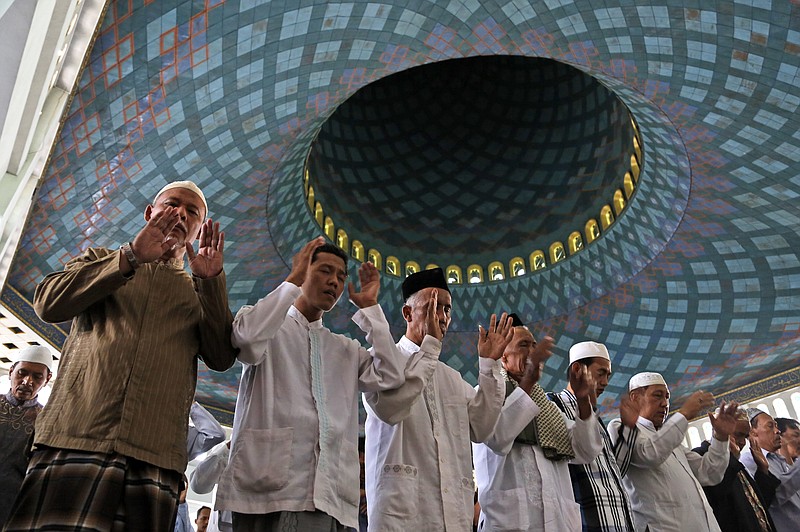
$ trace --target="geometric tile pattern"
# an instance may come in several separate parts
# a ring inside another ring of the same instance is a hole
[[[646,369],[661,371],[672,385],[675,404],[700,386],[719,394],[797,366],[800,359],[800,171],[800,3],[769,0],[737,0],[714,4],[696,1],[530,0],[388,0],[378,3],[289,3],[261,0],[119,0],[110,5],[55,144],[1,297],[33,328],[58,345],[66,325],[47,327],[32,317],[29,304],[37,281],[89,245],[118,246],[140,230],[142,209],[164,183],[177,177],[193,177],[207,193],[212,217],[226,229],[226,266],[232,310],[256,300],[286,277],[292,255],[302,243],[321,232],[306,207],[302,184],[303,163],[324,122],[360,89],[402,71],[447,60],[492,55],[550,59],[579,70],[598,81],[625,104],[639,127],[645,160],[637,189],[623,216],[584,250],[542,271],[506,281],[453,288],[455,320],[442,357],[474,382],[476,373],[474,328],[492,311],[510,309],[520,312],[537,333],[555,336],[558,355],[549,362],[542,383],[546,389],[562,386],[566,351],[573,342],[590,339],[607,343],[616,369],[602,404],[608,410],[632,373]],[[201,369],[198,397],[210,406],[232,409],[238,370],[220,374]],[[398,279],[384,276],[381,300],[397,334],[402,333]],[[362,338],[349,321],[353,306],[344,300],[325,320],[331,328]]]

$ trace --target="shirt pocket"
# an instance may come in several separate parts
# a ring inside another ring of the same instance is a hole
[[[376,492],[381,494],[379,503],[380,507],[380,513],[396,517],[411,519],[417,519],[418,495],[418,471],[416,467],[408,464],[385,464],[378,481]]]
[[[337,481],[337,491],[344,501],[352,505],[357,506],[360,500],[360,467],[353,465],[359,463],[358,452],[356,444],[345,440],[341,445],[339,462],[340,466],[339,472],[341,476]]]
[[[292,462],[291,452],[293,437],[293,427],[270,429],[249,429],[243,430],[236,443],[236,454],[231,458],[233,479],[235,486],[239,489],[246,491],[273,491],[283,488],[288,484],[290,467]]]
[[[488,490],[486,494],[486,507],[483,512],[491,516],[492,526],[492,530],[503,531],[524,531],[528,529],[530,525],[529,512],[529,507],[524,487],[505,490]]]

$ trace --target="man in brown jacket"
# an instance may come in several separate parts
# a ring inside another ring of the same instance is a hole
[[[132,241],[117,249],[91,248],[66,264],[64,271],[48,275],[35,290],[34,305],[37,314],[48,323],[72,320],[69,335],[63,347],[59,375],[49,401],[37,420],[33,456],[6,530],[171,530],[175,522],[180,483],[185,466],[188,415],[195,391],[198,356],[213,370],[224,371],[234,363],[236,352],[230,342],[232,319],[228,304],[223,266],[224,235],[217,224],[205,219],[208,207],[200,189],[190,181],[178,181],[164,186],[144,212],[145,226]],[[188,256],[192,276],[184,270],[184,255]],[[198,252],[192,247],[199,234]]]

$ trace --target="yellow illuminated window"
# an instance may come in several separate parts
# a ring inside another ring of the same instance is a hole
[[[315,205],[315,194],[313,186],[310,186],[308,189],[307,200],[309,208],[310,209],[314,209]]]
[[[631,170],[632,176],[637,182],[640,174],[640,167],[639,160],[635,154],[631,156]]]
[[[354,240],[352,243],[351,255],[356,259],[364,263],[364,247],[360,241]]]
[[[583,249],[583,240],[581,234],[577,231],[573,231],[569,236],[568,243],[570,255],[574,254]]]
[[[382,268],[382,257],[379,251],[374,249],[370,249],[367,255],[369,263],[370,262],[380,271]]]
[[[455,265],[451,265],[447,267],[447,282],[450,284],[461,284],[462,280],[462,271],[460,267]]]
[[[503,263],[496,261],[489,264],[488,268],[490,280],[494,281],[505,280],[504,268]]]
[[[555,263],[563,260],[566,256],[565,248],[561,242],[557,241],[550,245],[549,251],[549,255],[551,263]]]
[[[625,195],[626,198],[629,199],[632,197],[635,187],[634,181],[632,177],[630,172],[626,172],[623,183]]]
[[[543,269],[546,267],[545,255],[541,250],[537,250],[530,254],[529,258],[532,272]]]
[[[509,265],[510,269],[510,273],[512,277],[517,277],[525,274],[525,264],[524,260],[520,257],[515,257],[510,261]]]
[[[587,244],[591,243],[595,240],[600,236],[600,230],[597,221],[591,218],[590,220],[586,222],[584,230],[586,237]]]
[[[337,246],[346,251],[349,249],[349,241],[347,233],[344,229],[338,229],[336,236],[336,242]]]
[[[389,256],[386,260],[386,272],[392,275],[399,277],[400,268],[400,264],[398,259],[393,256]]]
[[[418,263],[414,261],[408,261],[405,266],[405,275],[406,277],[418,272],[422,271]]]
[[[332,219],[328,216],[329,217],[325,217],[324,228],[325,235],[332,241],[335,241],[335,229],[334,224]]]
[[[468,270],[468,282],[472,284],[479,283],[483,282],[483,271],[480,265],[475,264],[468,267],[467,272]]]
[[[430,263],[426,265],[425,269],[427,270],[439,268],[439,266],[435,264],[431,263]]]
[[[619,216],[623,210],[626,204],[626,201],[623,194],[621,190],[617,190],[614,195],[613,201],[614,211],[617,217]]]
[[[612,211],[610,206],[606,205],[601,209],[600,217],[602,229],[605,230],[614,222],[614,215]]]
[[[320,202],[316,202],[314,210],[314,214],[317,224],[321,227],[323,227],[324,221],[324,214],[322,206]]]

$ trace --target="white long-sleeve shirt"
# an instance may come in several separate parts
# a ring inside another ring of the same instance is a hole
[[[195,493],[202,494],[213,492],[213,500],[216,500],[216,487],[229,460],[230,451],[227,442],[223,441],[212,448],[203,461],[196,466],[189,479],[189,486]],[[214,510],[209,517],[207,532],[232,532],[232,519],[230,511],[220,511]]]
[[[630,454],[630,463],[623,481],[631,500],[636,529],[643,532],[647,526],[651,532],[720,531],[719,527],[701,486],[713,486],[721,482],[729,461],[729,443],[713,439],[708,453],[702,456],[681,445],[689,424],[682,414],[676,413],[671,416],[660,429],[656,430],[652,422],[642,417],[636,422],[639,430],[632,442],[620,437],[621,420],[615,419],[609,425],[609,435],[614,443],[618,460],[629,452],[626,446],[634,446]]]
[[[578,418],[574,421],[564,418],[575,455],[572,461],[553,461],[546,458],[540,446],[519,443],[514,440],[530,422],[539,415],[541,409],[521,388],[517,388],[506,398],[502,413],[491,437],[481,444],[473,445],[478,494],[481,507],[481,531],[516,531],[579,532],[581,528],[580,506],[575,502],[568,465],[590,463],[602,452],[603,442],[595,414],[586,420]]]
[[[479,385],[477,390],[467,383],[457,371],[438,361],[442,342],[426,335],[420,347],[404,336],[397,345],[407,358],[405,385],[397,390],[364,394],[364,403],[367,412],[365,462],[369,530],[382,532],[407,531],[471,531],[474,497],[470,440],[482,441],[491,435],[502,406],[505,389],[501,378],[499,361],[479,358]]]
[[[381,308],[377,305],[360,310],[353,317],[373,347],[368,351],[357,341],[332,332],[323,326],[321,320],[309,323],[293,303],[302,290],[290,282],[286,282],[252,306],[244,306],[234,319],[232,343],[241,350],[239,356],[243,369],[234,418],[230,460],[219,484],[216,507],[242,513],[261,514],[282,511],[322,511],[346,526],[357,527],[359,498],[358,417],[359,391],[378,391],[396,388],[404,383],[403,369],[405,360],[398,351]]]

